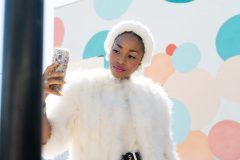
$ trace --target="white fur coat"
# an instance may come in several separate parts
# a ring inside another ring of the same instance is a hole
[[[46,145],[43,146],[43,157],[50,157],[70,148],[70,160],[121,160],[121,155],[127,152],[140,151],[143,160],[178,160],[174,145],[172,141],[170,128],[171,103],[167,95],[159,85],[144,77],[132,78],[128,80],[119,80],[114,78],[109,71],[99,70],[94,70],[90,71],[77,71],[69,75],[66,79],[67,83],[63,89],[63,96],[59,97],[55,96],[49,96],[47,100],[47,115],[52,127],[51,136]]]

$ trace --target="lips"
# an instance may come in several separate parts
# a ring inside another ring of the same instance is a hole
[[[118,73],[122,73],[122,72],[126,71],[123,67],[117,66],[113,66],[112,68]]]

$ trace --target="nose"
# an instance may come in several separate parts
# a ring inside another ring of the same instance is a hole
[[[125,61],[125,57],[123,55],[119,55],[117,59],[117,62],[120,64],[124,64]]]

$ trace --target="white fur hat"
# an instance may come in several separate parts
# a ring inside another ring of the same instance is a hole
[[[152,35],[150,31],[147,26],[144,25],[137,21],[122,21],[116,25],[110,30],[104,43],[104,47],[107,54],[106,56],[106,60],[109,61],[109,55],[112,47],[114,43],[115,38],[122,33],[127,31],[131,31],[135,33],[141,37],[143,41],[144,45],[145,51],[141,64],[142,67],[145,67],[151,63],[151,59],[154,46],[154,40]]]

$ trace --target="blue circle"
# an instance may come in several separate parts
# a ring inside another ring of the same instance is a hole
[[[172,116],[172,123],[173,139],[175,143],[179,144],[183,142],[187,137],[190,130],[191,124],[190,117],[189,113],[187,109],[184,105],[184,104],[179,101],[175,99],[172,99],[173,103]]]
[[[197,46],[192,43],[184,43],[176,48],[173,54],[172,59],[173,65],[177,71],[182,72],[189,72],[193,70],[198,64],[200,62],[201,56],[201,55],[200,51]]]
[[[109,20],[115,19],[121,16],[129,7],[132,1],[133,0],[94,0],[94,7],[96,12],[100,17],[104,19]]]
[[[222,25],[217,34],[216,41],[216,48],[220,57],[224,60],[226,60],[234,56],[239,55],[240,55],[240,15],[237,15],[231,18]]]
[[[105,31],[101,31],[93,35],[88,42],[84,49],[83,55],[83,59],[91,58],[94,57],[105,57],[105,56],[106,54],[104,47],[104,43],[106,38],[109,31],[107,30],[103,30]],[[107,68],[108,68],[108,63],[105,59],[105,58],[104,59],[104,67]]]
[[[167,0],[165,1],[176,3],[186,3],[194,1],[192,0]]]

